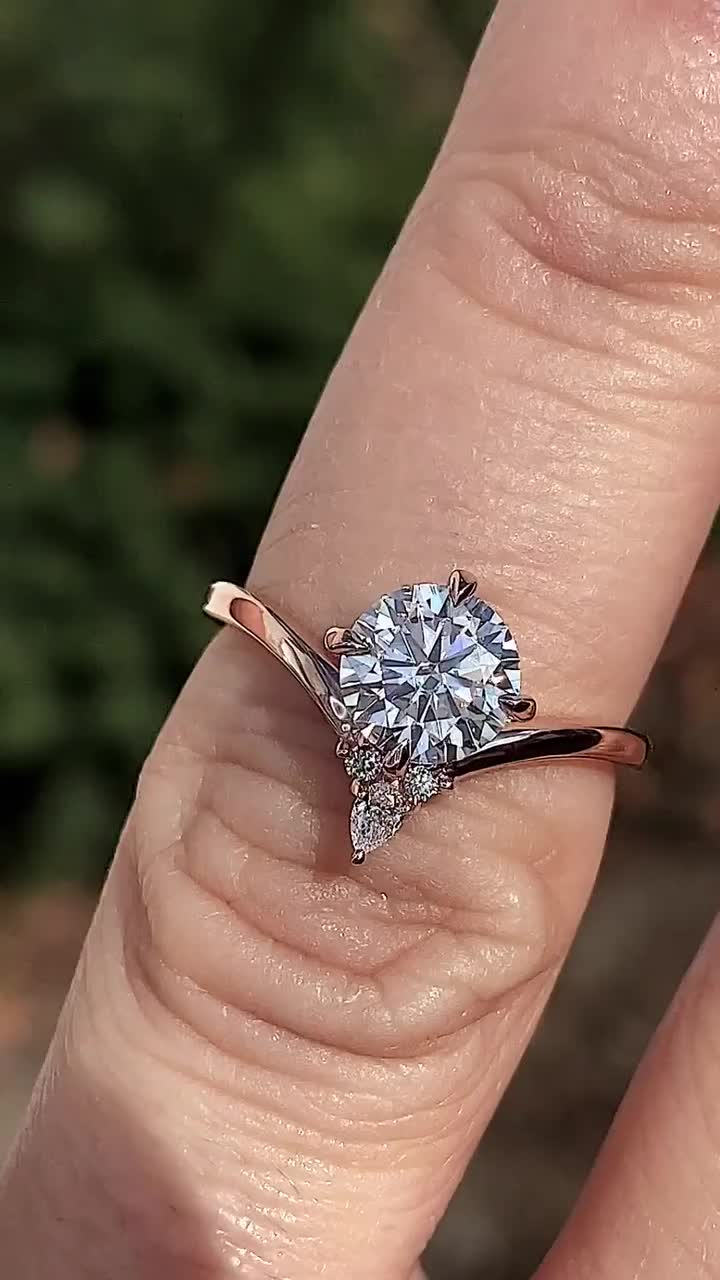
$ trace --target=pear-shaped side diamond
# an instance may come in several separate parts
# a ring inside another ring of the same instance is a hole
[[[390,783],[377,783],[366,792],[356,798],[352,806],[350,818],[350,833],[353,850],[353,862],[361,863],[369,852],[387,843],[398,831],[403,821],[404,811],[397,786]]]

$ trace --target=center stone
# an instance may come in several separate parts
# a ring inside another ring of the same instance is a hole
[[[500,701],[503,695],[520,693],[519,655],[513,637],[503,620],[491,606],[473,596],[456,605],[447,585],[415,584],[384,596],[352,625],[352,636],[365,647],[363,652],[342,655],[339,670],[341,694],[354,730],[369,742],[407,743],[411,760],[433,766],[448,765],[462,759],[493,740],[508,721]]]

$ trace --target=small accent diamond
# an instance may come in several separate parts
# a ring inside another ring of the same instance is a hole
[[[381,777],[383,770],[383,757],[381,752],[373,747],[355,743],[343,744],[344,749],[339,753],[346,771],[350,778],[364,785],[374,782]]]
[[[407,770],[403,782],[405,792],[413,807],[424,803],[443,790],[448,790],[452,788],[452,777],[448,770],[432,769],[423,765],[410,765]]]

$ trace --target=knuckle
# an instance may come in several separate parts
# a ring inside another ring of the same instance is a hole
[[[557,129],[517,143],[509,139],[498,150],[446,151],[417,207],[410,233],[430,245],[435,272],[504,331],[507,372],[560,400],[576,397],[575,409],[631,405],[650,425],[665,395],[679,396],[701,407],[716,390],[715,361],[708,349],[720,315],[720,236],[715,209],[701,209],[672,195],[670,172],[650,154],[623,150],[608,140]],[[569,346],[574,350],[573,374],[560,359]],[[598,369],[598,356],[605,359],[605,377]],[[542,347],[542,367],[535,358]]]
[[[358,875],[331,874],[317,864],[330,844],[336,867],[346,854],[345,806],[326,807],[334,784],[313,757],[314,779],[299,783],[296,758],[249,737],[234,742],[232,759],[207,761],[191,812],[172,841],[141,846],[134,862],[144,926],[140,931],[140,972],[164,1007],[225,1050],[240,1054],[249,1023],[258,1022],[323,1048],[379,1060],[421,1058],[510,999],[515,991],[555,964],[570,928],[546,887],[547,861],[562,855],[563,836],[541,812],[508,794],[478,808],[459,800],[456,814],[421,813]],[[138,831],[147,830],[141,806],[152,803],[152,775],[147,775],[134,821]]]

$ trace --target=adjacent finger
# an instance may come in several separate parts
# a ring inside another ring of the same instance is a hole
[[[576,1210],[536,1280],[588,1280],[607,1276],[617,1280],[633,1280],[642,1273],[660,1280],[707,1280],[720,1275],[720,1241],[718,1237],[718,1205],[720,1201],[720,1108],[717,1085],[720,1051],[720,929],[715,927],[642,1063]]]
[[[444,150],[325,394],[271,523],[253,574],[256,588],[310,636],[351,618],[382,591],[405,581],[442,578],[453,563],[471,567],[514,631],[524,656],[527,687],[547,713],[610,721],[626,716],[645,678],[713,515],[718,486],[718,246],[711,21],[635,0],[577,9],[567,0],[506,0],[490,30]],[[166,1164],[201,1202],[200,1222],[222,1265],[293,1280],[325,1271],[353,1279],[408,1276],[533,1028],[582,909],[603,843],[612,787],[604,770],[556,768],[489,776],[421,814],[359,874],[343,874],[347,796],[325,727],[270,661],[227,633],[202,660],[154,752],[93,935],[67,1024],[82,1027],[92,1006],[94,1036],[69,1035],[54,1051],[52,1079],[71,1067],[94,1099],[109,1087],[103,1067],[111,1055],[113,1103],[149,1131]],[[18,1207],[34,1182],[49,1178],[40,1155],[53,1115],[40,1105],[5,1203]],[[72,1136],[77,1162],[84,1159],[82,1129]]]

